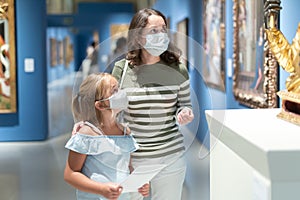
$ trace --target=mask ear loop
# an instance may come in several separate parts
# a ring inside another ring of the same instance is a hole
[[[125,64],[121,78],[119,87],[121,90],[124,81],[126,72],[128,67],[128,59],[127,61],[126,59]]]
[[[126,72],[128,68],[128,60],[125,60],[125,64],[122,74],[119,86],[120,89],[122,89],[122,86],[125,78]],[[127,127],[128,125],[128,123],[125,123],[124,120],[122,120],[124,117],[124,111],[121,111],[121,112],[117,114],[117,120],[121,125],[122,123],[124,127]]]

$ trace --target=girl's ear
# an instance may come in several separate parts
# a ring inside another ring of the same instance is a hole
[[[99,110],[103,110],[105,108],[102,107],[100,102],[99,101],[95,101],[95,108]]]

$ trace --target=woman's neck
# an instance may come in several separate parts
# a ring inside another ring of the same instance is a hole
[[[142,63],[145,64],[149,64],[147,65],[151,64],[154,64],[160,61],[160,56],[154,56],[149,53],[145,50],[142,50],[142,56],[141,54]]]

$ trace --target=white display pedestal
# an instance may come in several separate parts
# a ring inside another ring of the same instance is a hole
[[[300,200],[300,126],[295,125],[278,118],[276,116],[280,111],[280,109],[234,109],[230,110],[210,110],[206,111],[207,122],[210,130],[210,200]]]

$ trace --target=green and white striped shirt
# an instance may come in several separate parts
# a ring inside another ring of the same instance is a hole
[[[123,83],[121,87],[126,90],[129,101],[129,106],[125,113],[124,117],[140,147],[137,151],[132,153],[132,158],[154,158],[172,154],[184,150],[183,135],[179,132],[179,128],[176,122],[176,114],[184,107],[191,107],[190,96],[190,90],[188,73],[186,67],[182,64],[178,65],[174,64],[170,66],[161,61],[155,64],[135,67],[129,65],[125,74]],[[125,63],[125,58],[115,64],[112,74],[120,81]]]

